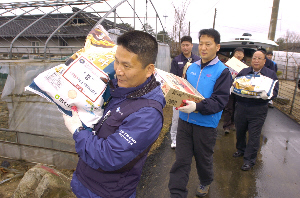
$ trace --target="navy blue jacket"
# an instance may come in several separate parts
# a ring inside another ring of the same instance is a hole
[[[252,106],[263,105],[267,105],[269,101],[270,100],[262,100],[264,99],[242,97],[237,95],[235,95],[237,102],[241,103],[246,106]],[[268,77],[274,80],[279,80],[278,79],[276,74],[273,70],[266,68],[265,66],[261,69],[260,73],[264,76]],[[242,70],[238,73],[237,77],[241,76],[245,76],[250,74],[254,74],[254,72],[252,67],[249,67]],[[271,100],[277,97],[278,92],[279,88],[279,82],[276,83],[273,91],[273,96],[271,99]]]
[[[78,184],[75,188],[82,188],[76,192],[87,191],[83,186],[101,197],[108,197],[112,198],[121,197],[130,197],[134,192],[139,181],[143,165],[146,159],[147,153],[137,162],[131,170],[119,173],[113,173],[125,166],[143,152],[157,139],[163,124],[163,118],[160,112],[156,109],[152,107],[144,107],[125,118],[116,131],[114,131],[106,138],[100,138],[92,133],[88,130],[83,130],[79,132],[75,132],[73,135],[76,151],[80,157],[79,161],[83,161],[86,165],[96,170],[100,169],[107,172],[101,172],[95,171],[94,177],[101,177],[101,183],[97,183],[98,179],[91,178],[89,173],[84,171],[85,167],[77,165],[77,173],[75,178],[81,182],[73,181],[73,184]],[[110,89],[111,96],[112,98],[105,109],[103,116],[110,110],[116,109],[123,101],[128,100],[127,97],[131,98],[133,93],[138,93],[134,98],[142,98],[154,100],[160,103],[163,108],[165,105],[165,99],[159,84],[149,92],[145,92],[145,86],[149,87],[150,81],[153,82],[154,75],[151,76],[141,86],[130,88],[117,87],[117,79],[112,79],[113,85]],[[135,140],[131,144],[128,139]],[[90,187],[98,185],[97,189]],[[102,127],[98,133],[105,133],[105,131],[101,132]],[[88,184],[92,182],[93,186]]]
[[[181,54],[177,56],[172,60],[171,64],[171,68],[170,73],[171,73],[180,77],[182,77],[183,71],[183,69],[185,65],[188,61],[188,60],[183,54],[182,52]],[[191,53],[191,57],[192,59],[191,63],[193,63],[201,59],[200,58],[200,57]]]
[[[267,58],[266,57],[266,61],[264,66],[274,71],[275,71],[276,74],[277,70],[277,68],[276,70],[275,65],[273,61]]]
[[[278,71],[278,67],[276,62],[275,61],[271,61],[274,63],[275,71],[276,73]]]

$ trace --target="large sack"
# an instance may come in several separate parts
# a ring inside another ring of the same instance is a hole
[[[103,104],[106,99],[105,91],[109,80],[114,77],[114,72],[113,63],[117,46],[113,42],[109,37],[109,35],[101,25],[97,25],[90,32],[87,37],[84,48],[75,53],[63,64],[54,67],[38,75],[29,86],[25,87],[25,89],[40,95],[43,97],[56,104],[59,110],[67,115],[72,116],[71,107],[76,106],[81,120],[85,125],[92,128],[94,124],[96,124],[102,116],[103,112]]]
[[[251,75],[236,77],[233,83],[234,84],[233,93],[240,96],[250,98],[261,98],[262,93],[265,92],[269,99],[273,97],[273,93],[275,85],[278,80],[274,80],[268,77],[262,75],[258,75],[252,74]]]

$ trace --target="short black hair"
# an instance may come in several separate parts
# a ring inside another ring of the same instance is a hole
[[[156,40],[151,34],[144,32],[136,30],[132,31],[130,31],[125,33],[117,38],[117,44],[123,47],[129,51],[135,54],[137,54],[138,58],[138,59],[142,64],[145,67],[150,64],[155,64],[156,59],[158,51],[158,44]]]
[[[187,41],[191,43],[192,43],[192,37],[190,36],[183,36],[181,39],[181,44],[183,41]]]
[[[261,51],[262,52],[266,55],[266,51],[267,53],[266,49],[261,47],[260,49],[259,47],[257,51]]]
[[[266,55],[273,55],[273,52],[271,51],[267,51]]]
[[[244,53],[244,49],[240,47],[239,47],[235,49],[233,53],[233,54],[238,51],[240,51]]]
[[[220,44],[220,33],[216,30],[211,28],[209,29],[203,29],[199,31],[199,34],[198,38],[200,42],[200,37],[203,35],[208,35],[206,36],[211,37],[213,38],[215,43],[218,44]]]

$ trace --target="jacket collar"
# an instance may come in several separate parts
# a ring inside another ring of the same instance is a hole
[[[159,82],[157,82],[154,76],[155,75],[151,75],[144,83],[136,87],[126,88],[122,87],[118,87],[117,83],[117,79],[114,79],[110,81],[110,92],[112,97],[116,97],[120,98],[125,96],[127,98],[138,98],[148,93],[158,86],[159,86]]]
[[[263,75],[266,75],[267,73],[267,68],[264,66],[260,71],[259,73]],[[254,71],[252,67],[251,66],[246,69],[248,69],[247,73],[250,74],[254,74]]]
[[[184,59],[188,60],[183,54],[181,51],[181,55],[182,59]],[[195,55],[191,52],[191,54],[190,58],[195,59]]]
[[[216,65],[214,64],[218,63],[219,59],[217,55],[215,58],[211,60],[211,62],[205,67],[212,65]],[[201,60],[203,59],[199,58],[201,59],[195,62],[195,63],[200,66],[201,66]]]

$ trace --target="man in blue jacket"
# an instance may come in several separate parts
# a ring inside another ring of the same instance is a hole
[[[116,73],[116,79],[111,80],[109,85],[111,98],[106,106],[102,119],[94,126],[93,130],[83,127],[78,117],[78,114],[73,110],[73,117],[64,116],[66,126],[73,135],[76,150],[79,156],[79,161],[71,182],[71,186],[72,190],[77,197],[84,198],[134,198],[136,193],[136,187],[140,179],[143,166],[150,148],[157,138],[161,130],[163,123],[163,118],[162,109],[165,105],[165,100],[160,85],[153,76],[154,64],[156,60],[158,49],[158,45],[155,38],[147,33],[139,31],[133,31],[122,34],[117,40],[118,47],[115,56],[114,69]]]
[[[183,36],[181,39],[181,49],[182,53],[181,54],[177,56],[172,60],[170,73],[172,73],[177,76],[182,77],[183,73],[183,69],[187,62],[193,63],[194,62],[199,60],[201,58],[198,56],[193,54],[192,51],[193,46],[192,42],[192,38],[189,36]],[[171,138],[171,148],[175,148],[176,146],[176,136],[177,132],[179,115],[179,111],[177,110],[173,107],[172,125],[171,126],[170,130]]]
[[[186,188],[189,178],[189,174],[191,169],[192,157],[195,157],[197,171],[200,181],[200,185],[197,189],[196,195],[202,197],[208,193],[209,187],[213,180],[213,150],[217,136],[217,127],[223,110],[229,99],[231,82],[231,75],[229,70],[218,58],[216,54],[220,47],[220,36],[219,32],[213,29],[204,29],[199,32],[199,51],[201,59],[190,66],[186,73],[186,79],[206,98],[199,103],[191,101],[184,101],[187,105],[179,108],[180,112],[176,142],[176,160],[170,171],[169,189],[172,198],[183,197],[187,197],[188,192]]]
[[[275,73],[277,73],[278,67],[276,62],[272,60],[273,54],[273,52],[271,51],[267,51],[266,56],[266,58],[272,61],[274,65],[274,69]],[[271,99],[268,104],[268,105],[270,108],[274,108],[273,103],[273,102]]]
[[[264,91],[260,98],[252,98],[242,97],[236,94],[236,107],[235,112],[234,119],[236,130],[236,140],[237,138],[236,147],[237,151],[233,155],[233,157],[240,157],[244,156],[244,163],[241,168],[243,171],[247,171],[251,169],[255,164],[260,143],[260,139],[261,131],[267,115],[268,109],[268,105],[269,99]],[[278,80],[276,75],[275,71],[270,69],[265,66],[266,58],[264,51],[256,51],[253,55],[251,65],[251,67],[241,70],[237,76],[244,76],[252,74],[260,74],[264,76],[268,77],[274,80]],[[278,93],[279,85],[278,81],[276,82],[273,92],[272,100],[276,97]],[[248,130],[248,143],[247,140],[247,136],[246,134]]]
[[[272,61],[274,65],[274,71],[277,72],[278,68],[277,63],[276,62],[272,60],[273,54],[273,52],[271,51],[267,51],[266,54],[266,58]]]

